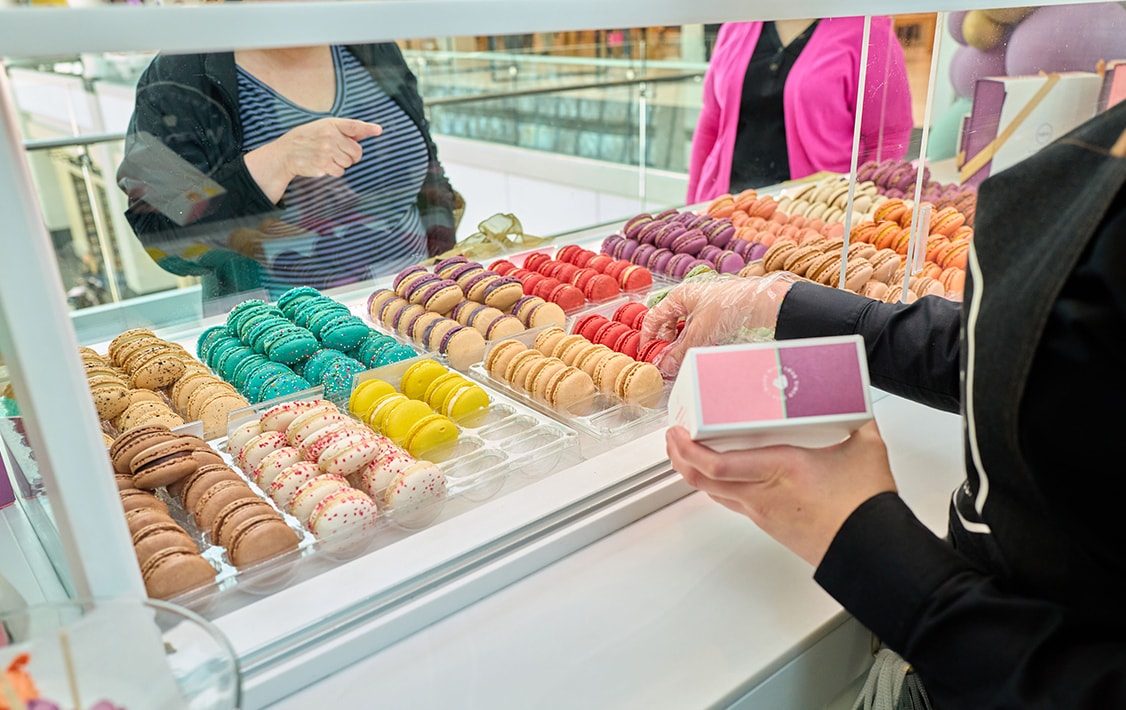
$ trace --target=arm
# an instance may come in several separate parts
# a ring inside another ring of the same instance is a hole
[[[913,128],[912,104],[903,50],[895,34],[890,19],[885,17],[874,17],[871,24],[869,53],[866,73],[859,162],[905,157]]]
[[[139,80],[134,112],[127,131],[123,159],[117,173],[118,185],[130,196],[126,217],[140,239],[148,245],[158,244],[167,251],[177,252],[196,241],[225,243],[227,234],[236,227],[254,224],[259,219],[245,220],[246,215],[262,216],[274,210],[274,205],[262,192],[246,167],[234,135],[237,116],[233,115],[234,109],[203,76],[204,57],[200,56],[157,57]],[[171,214],[144,200],[155,182],[166,182],[173,191],[189,192],[199,184],[192,176],[200,174],[209,178],[226,191],[190,215]]]
[[[777,339],[852,334],[861,334],[865,339],[871,382],[876,387],[935,408],[957,413],[960,406],[960,350],[961,304],[943,298],[926,296],[911,304],[886,304],[846,291],[800,281],[795,283],[781,302],[775,334]]]
[[[700,179],[703,167],[708,157],[714,148],[718,135],[719,119],[719,110],[714,87],[715,79],[713,70],[710,65],[705,74],[701,109],[693,135],[690,155],[687,197],[687,203],[692,204],[709,198],[701,193]],[[720,47],[717,41],[716,51]]]

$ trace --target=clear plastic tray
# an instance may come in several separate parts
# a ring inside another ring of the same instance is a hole
[[[298,535],[299,545],[295,551],[240,569],[231,564],[225,548],[214,544],[176,497],[161,488],[155,493],[168,505],[171,516],[197,542],[204,557],[219,571],[214,582],[176,597],[175,602],[198,609],[219,603],[221,593],[233,589],[255,595],[270,594],[300,579],[313,575],[319,568],[347,560],[401,540],[416,531],[471,508],[499,493],[509,478],[535,479],[581,461],[577,432],[490,392],[491,406],[460,421],[458,441],[424,454],[441,468],[447,479],[447,497],[422,508],[412,508],[402,517],[392,508],[383,508],[373,527],[361,536],[336,540],[318,540],[301,522],[278,506],[237,464],[226,445],[226,437],[209,442],[262,500],[272,506]],[[318,387],[230,412],[227,433],[282,402],[323,398],[323,388]],[[356,375],[356,383],[378,376],[397,386],[406,367],[426,357],[422,356]]]
[[[480,382],[528,408],[564,422],[580,432],[603,442],[623,440],[645,433],[657,426],[664,426],[667,419],[667,407],[671,383],[666,381],[658,403],[653,407],[646,407],[633,403],[627,403],[618,396],[601,392],[594,395],[593,402],[582,403],[584,409],[589,408],[593,411],[585,414],[562,410],[540,402],[503,380],[494,377],[484,368],[491,350],[499,344],[508,340],[516,340],[531,349],[537,335],[548,327],[545,326],[525,331],[512,337],[489,342],[486,346],[484,361],[470,367],[469,374]],[[604,308],[613,308],[609,303]]]
[[[482,500],[498,493],[506,477],[513,473],[529,478],[539,477],[554,471],[568,455],[577,455],[577,432],[552,420],[546,420],[535,410],[485,387],[491,401],[488,407],[458,420],[459,436],[455,442],[423,452],[423,456],[439,465],[449,482],[451,495],[455,489],[465,488],[464,495],[471,500]],[[357,375],[354,386],[370,379],[382,379],[400,391],[403,374],[415,363],[430,359],[457,373],[436,357],[424,355],[398,362]]]

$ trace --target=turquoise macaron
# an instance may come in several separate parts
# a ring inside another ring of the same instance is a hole
[[[308,330],[295,326],[287,326],[272,330],[263,342],[265,354],[273,361],[285,364],[293,364],[312,356],[320,347],[320,343]]]
[[[292,318],[294,309],[301,303],[310,299],[323,297],[320,291],[313,287],[309,286],[297,286],[288,290],[278,297],[276,305],[287,317]]]
[[[207,363],[208,353],[213,346],[219,342],[233,338],[225,325],[218,325],[209,327],[202,331],[197,340],[196,349],[196,354],[199,360]]]
[[[326,323],[321,327],[319,336],[323,346],[343,351],[350,351],[357,347],[362,340],[367,337],[370,330],[369,326],[358,316],[349,314],[337,316]]]
[[[311,389],[311,383],[290,371],[284,373],[280,373],[267,381],[258,393],[258,403],[292,395]]]
[[[262,401],[261,391],[269,381],[279,374],[292,374],[292,370],[283,364],[267,361],[252,369],[246,376],[244,387],[240,388],[236,387],[247,399],[253,402]]]
[[[364,372],[368,369],[363,363],[344,355],[330,363],[321,376],[319,384],[323,385],[325,398],[345,407],[353,387],[355,376]]]

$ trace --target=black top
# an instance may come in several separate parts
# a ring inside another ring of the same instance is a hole
[[[765,22],[745,75],[732,162],[730,192],[737,193],[745,189],[774,185],[790,178],[784,119],[783,97],[785,84],[790,71],[819,22],[814,22],[788,45],[783,47],[774,22]]]
[[[816,580],[866,626],[906,658],[920,674],[937,708],[1039,707],[1080,708],[1126,707],[1126,619],[1121,606],[1126,594],[1126,528],[1121,523],[1121,395],[1126,389],[1126,335],[1126,160],[1106,153],[1126,127],[1126,105],[1121,103],[1033,156],[982,183],[964,304],[927,296],[909,305],[880,303],[837,289],[797,283],[781,305],[778,338],[859,332],[865,336],[873,385],[963,415],[967,479],[954,493],[947,541],[932,535],[895,493],[877,495],[860,506],[842,526],[816,573]],[[829,313],[845,316],[826,324]]]

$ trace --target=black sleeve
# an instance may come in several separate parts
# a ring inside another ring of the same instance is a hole
[[[230,107],[216,96],[213,86],[206,76],[201,55],[158,56],[139,79],[134,111],[127,130],[123,159],[117,171],[118,186],[130,197],[125,216],[141,241],[147,246],[178,257],[195,244],[224,248],[235,228],[256,226],[266,214],[276,211],[247,170],[234,131],[235,120]],[[207,186],[218,185],[220,194],[211,196]],[[201,198],[201,204],[191,208],[192,196]]]
[[[854,334],[863,336],[866,346],[871,384],[880,389],[944,411],[958,412],[960,408],[960,348],[961,304],[941,297],[926,296],[910,304],[887,304],[846,291],[807,282],[798,282],[793,286],[781,305],[776,331],[778,339]]]
[[[1058,603],[1007,594],[919,521],[897,494],[885,493],[867,500],[845,521],[815,573],[815,580],[873,633],[912,663],[937,708],[1066,708],[1072,710],[1126,707],[1126,645],[1120,635],[1121,624],[1080,621]]]

